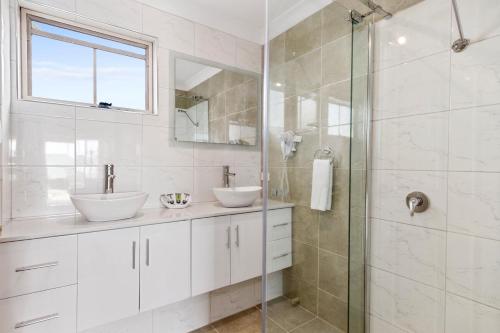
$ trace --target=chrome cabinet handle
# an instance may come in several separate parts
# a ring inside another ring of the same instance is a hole
[[[132,243],[132,269],[135,269],[136,267],[136,243],[134,240]]]
[[[16,324],[15,324],[14,328],[17,329],[24,327],[33,325],[47,321],[52,320],[59,318],[60,318],[60,315],[58,313],[54,313],[54,314],[49,315],[33,319],[25,321],[20,322]]]
[[[286,253],[273,257],[273,260],[285,257],[289,255],[291,253]]]
[[[146,266],[149,266],[150,264],[150,240],[148,239],[146,239]]]
[[[279,224],[273,225],[273,228],[285,226],[286,226],[290,223],[283,223]]]
[[[229,250],[230,246],[231,240],[231,231],[230,227],[227,227],[227,231],[226,229],[227,235],[227,239],[226,246]]]
[[[240,244],[239,229],[239,225],[237,225],[236,228],[236,239],[235,243],[238,248]]]
[[[20,267],[15,269],[15,272],[21,272],[26,271],[39,269],[53,267],[58,265],[58,261],[52,261],[54,262],[49,262],[35,265]]]

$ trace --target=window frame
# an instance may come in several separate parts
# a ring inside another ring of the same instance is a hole
[[[104,110],[116,110],[136,113],[153,114],[157,114],[155,102],[155,95],[156,88],[154,71],[155,65],[153,61],[153,54],[155,50],[155,42],[150,38],[141,39],[116,33],[93,26],[52,16],[25,8],[21,8],[21,18],[20,22],[21,40],[21,84],[20,91],[22,100],[34,101],[58,104],[89,107],[99,109],[97,97],[96,54],[96,50],[104,51],[145,61],[145,109],[138,109],[115,106]],[[93,52],[93,99],[94,103],[89,103],[32,96],[31,94],[32,80],[31,69],[32,71],[31,56],[31,35],[41,36],[55,40],[91,48]],[[102,45],[58,35],[39,30],[33,31],[31,23],[33,20],[39,22],[101,38],[145,49],[145,55],[141,56],[134,53]]]

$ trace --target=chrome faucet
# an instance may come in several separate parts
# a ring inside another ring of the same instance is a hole
[[[236,174],[229,171],[229,167],[230,166],[227,165],[223,166],[223,177],[224,187],[228,188],[230,187],[229,176],[236,176]]]
[[[114,193],[114,180],[116,176],[114,174],[114,165],[112,164],[106,164],[105,167],[105,182],[104,193],[108,194],[109,193]]]

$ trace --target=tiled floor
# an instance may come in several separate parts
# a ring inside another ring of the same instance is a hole
[[[279,298],[268,303],[268,333],[285,333],[289,332],[298,333],[343,333],[342,331],[332,326],[314,315],[300,306],[293,306],[286,298]],[[208,326],[191,333],[260,333],[260,316],[261,312],[259,307],[255,307],[216,322]]]

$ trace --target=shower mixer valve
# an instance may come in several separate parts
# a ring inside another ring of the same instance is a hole
[[[406,200],[406,204],[410,211],[410,216],[414,216],[414,213],[418,213],[423,212],[428,209],[429,205],[429,199],[424,193],[416,191],[417,192],[412,192],[407,195]]]

